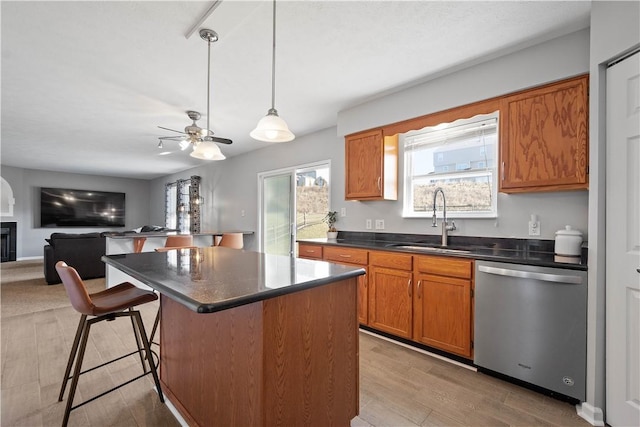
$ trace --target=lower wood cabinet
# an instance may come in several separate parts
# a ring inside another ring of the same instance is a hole
[[[365,268],[368,274],[358,277],[358,316],[360,324],[454,354],[473,359],[473,260],[453,257],[420,255],[416,254],[371,250],[339,246],[327,246],[299,243],[299,256]]]
[[[365,268],[367,274],[359,276],[357,280],[358,286],[358,319],[360,324],[368,325],[368,271],[367,267],[368,257],[368,251],[363,249],[329,246],[323,247],[322,258],[327,261],[353,266]]]
[[[415,262],[414,279],[416,283],[416,290],[413,301],[413,340],[449,352],[466,357],[472,358],[472,283],[473,261],[469,260],[441,257],[415,256]]]
[[[371,251],[369,255],[369,326],[394,335],[410,339],[412,338],[412,304],[413,292],[412,255],[377,251]]]

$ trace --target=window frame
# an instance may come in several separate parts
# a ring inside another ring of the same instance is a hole
[[[491,180],[491,211],[474,211],[464,212],[447,210],[447,217],[452,219],[479,218],[498,218],[498,212],[497,200],[498,194],[499,149],[500,139],[500,121],[499,110],[488,113],[479,114],[466,118],[460,118],[450,121],[449,125],[453,126],[496,118],[496,138],[494,150],[494,167],[483,170],[451,170],[447,166],[448,172],[432,176],[434,178],[447,179],[476,176],[488,176]],[[415,211],[413,205],[413,193],[415,181],[425,180],[426,176],[413,174],[412,162],[411,158],[413,150],[407,148],[406,136],[402,134],[402,145],[404,163],[403,172],[403,201],[402,218],[432,218],[434,211]],[[436,131],[439,125],[431,125],[410,132],[414,133],[430,128]],[[435,211],[438,218],[443,217],[443,211],[441,207]],[[443,143],[433,144],[434,147],[443,147]],[[471,166],[473,162],[470,160],[466,163]]]

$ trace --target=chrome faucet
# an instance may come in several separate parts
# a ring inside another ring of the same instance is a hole
[[[442,194],[443,204],[443,209],[442,232],[442,237],[441,246],[447,246],[448,240],[448,231],[452,231],[456,230],[455,222],[451,220],[451,225],[448,225],[446,217],[446,200],[444,192],[442,188],[438,187],[434,192],[433,203],[433,208],[432,227],[437,227],[437,222],[436,209],[437,207],[436,202],[437,194],[440,193]]]

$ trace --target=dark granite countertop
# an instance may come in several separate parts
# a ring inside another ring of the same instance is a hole
[[[123,239],[155,237],[166,237],[172,235],[183,235],[181,234],[196,236],[208,236],[221,235],[225,233],[242,233],[245,235],[251,235],[255,233],[253,231],[229,230],[223,231],[207,231],[196,233],[179,233],[175,231],[166,231],[144,232],[129,231],[121,232],[104,232],[105,237],[116,239]]]
[[[211,313],[323,285],[364,274],[364,269],[296,258],[232,249],[224,247],[208,247],[162,252],[150,252],[102,256],[103,261],[191,309],[200,313]]]
[[[440,235],[428,235],[357,232],[340,231],[337,239],[299,239],[298,242],[379,250],[384,250],[425,255],[439,255],[529,265],[562,268],[576,270],[587,270],[587,247],[583,245],[581,257],[559,257],[554,254],[554,241],[529,239],[455,236],[449,236],[447,248],[441,248]]]

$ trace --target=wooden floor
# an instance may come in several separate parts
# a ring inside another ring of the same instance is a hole
[[[352,421],[352,426],[483,426],[589,426],[586,422],[577,416],[573,406],[522,388],[419,353],[361,332],[360,339],[360,416]],[[79,315],[69,307],[4,318],[1,327],[1,425],[5,427],[18,426],[60,426],[66,402],[56,402],[60,385]],[[147,376],[72,412],[69,425],[80,426],[176,426],[177,422],[153,391],[151,378]],[[135,346],[128,319],[120,319],[113,322],[102,322],[95,327],[85,359],[85,367],[92,366],[128,351]],[[81,377],[75,403],[140,373],[139,359],[131,357]],[[141,309],[148,330],[153,321],[157,307],[149,303]]]

